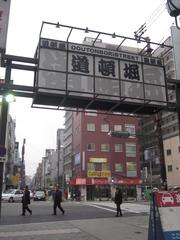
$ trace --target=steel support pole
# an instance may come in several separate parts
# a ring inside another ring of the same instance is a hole
[[[5,147],[6,139],[6,130],[7,122],[8,108],[8,104],[3,95],[2,100],[1,110],[0,123],[0,145],[4,147]],[[0,162],[0,218],[1,216],[1,199],[3,187],[3,179],[4,161]],[[6,70],[5,77],[5,83],[9,84],[10,83],[11,73],[11,60],[7,60]]]

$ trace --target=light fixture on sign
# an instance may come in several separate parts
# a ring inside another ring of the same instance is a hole
[[[171,17],[175,17],[176,28],[177,27],[180,31],[180,25],[179,27],[177,18],[180,14],[180,1],[178,0],[167,0],[167,1],[166,5],[167,9],[168,12]]]
[[[112,38],[116,38],[116,36],[115,31],[112,35]]]
[[[56,28],[60,28],[60,26],[59,22],[57,22],[56,27]]]
[[[89,33],[88,27],[86,27],[85,32],[85,33]]]

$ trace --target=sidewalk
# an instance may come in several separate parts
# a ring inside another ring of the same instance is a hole
[[[117,218],[81,220],[67,221],[54,222],[38,223],[22,224],[7,226],[9,225],[0,226],[0,240],[19,240],[23,239],[28,240],[50,240],[48,239],[55,240],[59,239],[64,240],[71,240],[69,239],[78,240],[140,240],[147,240],[147,217],[139,216],[135,218]]]

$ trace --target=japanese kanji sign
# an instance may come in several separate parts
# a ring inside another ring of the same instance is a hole
[[[10,4],[11,0],[0,0],[0,49],[5,49],[6,47],[6,41],[8,26],[9,14]]]
[[[64,42],[41,38],[40,40],[38,58],[39,58],[39,62],[36,86],[37,86],[40,92],[46,92],[52,94],[65,94],[68,90],[68,95],[89,98],[95,97],[99,99],[118,101],[124,99],[125,102],[148,103],[162,106],[167,104],[166,81],[165,83],[164,67],[161,59],[152,57],[142,56],[137,54],[126,52],[115,51],[103,48],[99,48],[91,46]]]

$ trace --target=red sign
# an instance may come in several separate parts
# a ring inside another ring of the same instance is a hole
[[[156,192],[155,195],[158,207],[171,207],[180,206],[180,191],[171,192],[167,192],[167,191],[165,192]]]
[[[128,185],[138,185],[142,184],[142,180],[138,178],[125,178],[123,179],[117,180],[116,182],[117,184]]]

